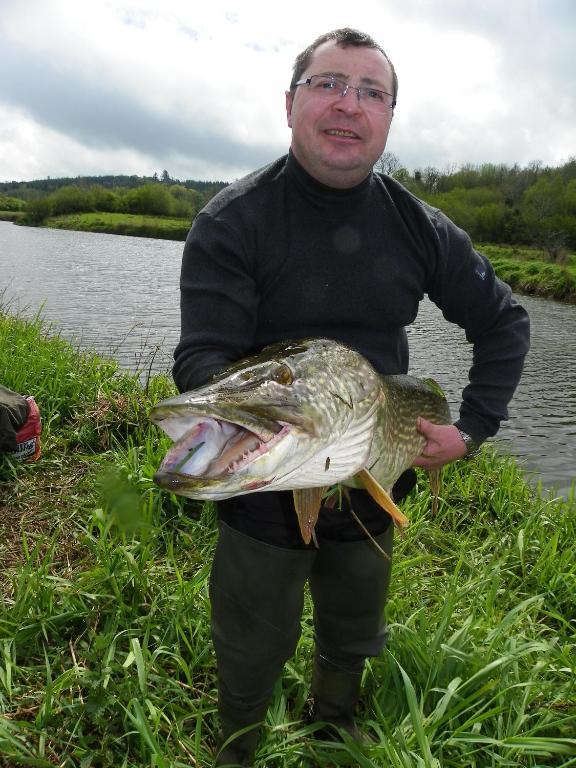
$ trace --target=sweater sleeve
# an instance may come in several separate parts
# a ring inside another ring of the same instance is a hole
[[[256,284],[252,274],[252,266],[242,240],[229,224],[208,213],[200,213],[196,218],[190,231],[184,249],[180,279],[181,335],[174,354],[173,376],[179,391],[183,392],[201,385],[232,362],[246,355],[251,346],[255,331],[257,308]]]
[[[510,287],[498,279],[488,259],[473,249],[469,236],[438,211],[435,217],[438,263],[429,287],[429,297],[441,310],[448,321],[457,324],[465,330],[467,341],[473,345],[473,355],[468,384],[463,391],[459,418],[455,424],[480,443],[497,432],[501,421],[508,418],[507,407],[518,384],[529,347],[529,319],[526,311],[512,296]]]

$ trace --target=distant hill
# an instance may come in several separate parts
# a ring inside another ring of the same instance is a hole
[[[48,177],[44,179],[25,181],[0,182],[0,194],[16,197],[25,200],[33,199],[55,191],[64,186],[90,187],[99,186],[111,189],[116,188],[133,189],[148,184],[156,182],[168,185],[180,185],[188,189],[193,189],[206,194],[207,199],[227,185],[227,182],[219,181],[180,180],[171,178],[165,170],[160,178],[156,175],[146,177],[134,175],[119,175],[85,176],[54,178]]]

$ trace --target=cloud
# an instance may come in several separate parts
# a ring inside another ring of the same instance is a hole
[[[572,32],[576,5],[566,0],[511,0],[505,7],[495,0],[472,5],[455,0],[368,0],[354,8],[337,0],[328,8],[297,0],[285,7],[248,0],[214,0],[204,5],[175,0],[104,0],[79,3],[68,0],[4,0],[0,6],[0,70],[10,76],[0,78],[0,106],[4,120],[0,132],[0,178],[32,178],[41,175],[76,175],[90,172],[147,173],[166,168],[177,178],[236,178],[285,152],[290,138],[284,115],[284,93],[296,53],[327,28],[348,25],[365,29],[381,41],[394,62],[400,78],[400,97],[388,147],[409,167],[474,162],[559,162],[574,153],[573,128],[576,116]]]
[[[219,114],[215,114],[212,120],[207,112],[198,119],[190,121],[188,112],[170,111],[161,105],[147,102],[137,93],[125,89],[119,90],[110,78],[89,76],[85,72],[59,71],[40,57],[28,56],[26,71],[17,67],[18,60],[10,46],[4,46],[0,58],[0,69],[14,73],[2,90],[6,101],[25,110],[36,123],[73,138],[85,146],[98,150],[108,148],[113,150],[130,149],[145,155],[153,155],[161,148],[164,154],[188,154],[221,167],[232,167],[241,153],[246,164],[260,163],[274,155],[276,148],[270,147],[265,139],[252,144],[243,142],[227,129]]]
[[[12,25],[12,36],[5,36],[0,51],[0,70],[13,73],[0,84],[0,97],[5,104],[28,116],[35,123],[97,152],[127,150],[145,156],[161,158],[190,157],[189,162],[225,172],[243,171],[263,164],[284,150],[286,144],[270,142],[266,122],[257,118],[255,110],[248,110],[245,105],[244,85],[223,74],[222,64],[215,66],[213,82],[207,73],[212,67],[211,59],[219,56],[217,48],[206,36],[198,43],[201,32],[156,21],[152,41],[149,35],[150,20],[132,10],[129,14],[106,16],[95,21],[95,27],[106,28],[106,35],[90,37],[91,46],[84,46],[84,37],[76,34],[79,28],[69,17],[65,28],[55,28],[53,16],[45,20],[52,33],[46,37],[37,25],[28,29],[26,35],[18,34],[19,27]],[[102,48],[102,38],[107,39],[109,47]],[[232,99],[230,95],[230,78],[232,82]],[[255,54],[248,52],[245,59]]]
[[[573,127],[576,121],[574,77],[576,69],[576,50],[571,40],[576,14],[576,5],[561,0],[549,2],[512,0],[504,6],[489,2],[471,4],[450,0],[440,3],[425,0],[407,5],[404,22],[411,27],[410,46],[394,50],[400,75],[400,98],[389,146],[408,166],[435,165],[440,168],[454,164],[491,162],[523,165],[538,159],[551,164],[558,164],[576,153]]]

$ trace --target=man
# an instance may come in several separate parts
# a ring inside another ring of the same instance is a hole
[[[525,311],[512,300],[509,288],[497,280],[488,261],[473,250],[469,238],[438,211],[421,202],[391,178],[371,171],[386,145],[397,96],[397,78],[389,58],[369,36],[345,28],[321,36],[297,58],[285,105],[292,136],[291,153],[221,191],[196,218],[185,247],[181,279],[182,334],[175,355],[174,378],[181,392],[196,387],[229,364],[275,341],[315,336],[335,338],[359,350],[384,374],[406,373],[409,364],[405,327],[415,319],[420,301],[427,293],[449,320],[462,326],[474,348],[474,361],[456,425],[438,427],[420,419],[419,428],[428,441],[416,465],[431,468],[462,457],[496,432],[517,384],[528,347],[528,320]],[[355,732],[353,716],[365,658],[380,653],[387,635],[383,615],[390,574],[389,564],[367,540],[347,509],[322,509],[317,526],[318,550],[301,544],[290,494],[270,492],[243,496],[219,504],[220,532],[211,575],[212,631],[218,666],[219,713],[224,744],[216,763],[250,765],[274,685],[299,638],[304,585],[308,580],[314,604],[315,652],[312,680],[313,719]],[[363,491],[350,491],[352,507],[381,547],[391,554],[393,529],[388,518]]]

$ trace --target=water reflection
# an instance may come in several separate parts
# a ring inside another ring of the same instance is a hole
[[[42,304],[43,316],[81,348],[91,348],[116,357],[124,368],[168,372],[178,335],[179,317],[178,283],[182,243],[163,240],[19,227],[0,221],[0,286],[12,300],[12,307],[33,316]],[[524,375],[510,408],[511,420],[504,424],[497,438],[498,446],[520,458],[527,470],[539,470],[544,484],[566,494],[575,475],[574,458],[576,446],[576,307],[522,296],[532,320],[532,349],[527,358]],[[434,377],[447,392],[454,416],[458,412],[459,392],[465,386],[472,353],[461,330],[446,323],[435,306],[424,301],[417,321],[409,330],[411,353],[411,374]]]

